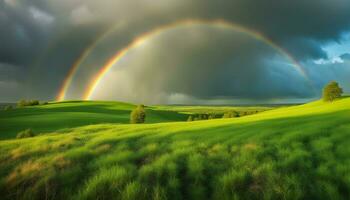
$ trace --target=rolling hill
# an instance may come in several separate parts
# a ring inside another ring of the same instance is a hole
[[[6,139],[15,138],[17,133],[29,128],[33,129],[35,133],[43,133],[66,128],[71,128],[86,125],[105,123],[115,123],[124,124],[129,123],[130,113],[135,106],[131,104],[119,102],[87,101],[67,101],[61,102],[51,103],[47,105],[35,106],[21,108],[5,111],[0,111],[0,139]],[[186,121],[188,115],[172,111],[156,110],[149,107],[147,110],[147,117],[146,122],[149,123],[169,122],[178,121]]]
[[[303,105],[277,109],[240,118],[190,122],[180,122],[134,125],[99,124],[67,129],[28,139],[0,141],[0,193],[3,199],[178,199],[350,199],[350,98],[344,98],[332,103],[326,103],[319,101]]]

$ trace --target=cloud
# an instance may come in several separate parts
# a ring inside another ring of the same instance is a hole
[[[92,23],[95,17],[91,12],[87,6],[85,5],[83,5],[73,10],[71,14],[71,17],[73,24],[79,25]]]
[[[44,25],[50,24],[54,21],[54,17],[43,11],[37,8],[32,6],[33,7],[29,7],[29,11],[32,15],[32,17],[40,23]]]
[[[29,80],[19,80],[20,87],[25,87],[27,81],[31,82],[31,94],[34,98],[53,99],[69,69],[85,49],[91,45],[98,36],[116,24],[125,24],[109,36],[84,65],[84,70],[79,73],[79,79],[74,82],[75,89],[80,91],[86,86],[93,75],[115,52],[124,47],[139,35],[161,25],[167,24],[179,20],[192,18],[199,19],[223,19],[249,28],[258,31],[291,53],[300,63],[307,63],[311,60],[330,59],[322,47],[327,43],[333,41],[340,41],[343,33],[350,31],[350,2],[346,0],[297,0],[293,1],[265,0],[256,1],[250,0],[214,0],[132,0],[128,1],[116,0],[69,0],[51,1],[39,0],[27,1],[5,0],[0,2],[0,62],[19,67],[22,74],[30,74]],[[271,91],[277,91],[278,96],[304,96],[288,86],[283,84],[283,88],[272,87]],[[253,57],[259,65],[268,65],[259,56],[261,52],[256,52],[259,54]],[[208,98],[213,92],[198,91],[199,98]],[[10,98],[21,98],[22,93],[18,92]],[[251,51],[241,58],[252,57]],[[261,71],[262,77],[271,72]],[[318,72],[317,68],[310,67],[310,70]],[[213,86],[207,90],[218,90]],[[205,48],[213,49],[214,44]],[[256,75],[258,80],[262,80],[261,76]],[[220,51],[221,47],[216,47],[216,51]],[[219,89],[217,93],[226,93]],[[284,93],[276,90],[290,91]],[[212,62],[218,61],[214,57]],[[224,80],[226,74],[222,73]],[[244,97],[249,95],[241,93]],[[176,41],[169,41],[176,44]],[[283,72],[273,72],[278,74]],[[274,96],[270,94],[266,96]]]
[[[113,68],[113,72],[106,77],[100,85],[95,96],[96,99],[115,99],[127,101],[150,103],[174,103],[185,102],[190,103],[194,101],[218,99],[227,100],[257,99],[264,100],[279,98],[309,98],[313,95],[313,91],[306,81],[293,66],[291,62],[278,51],[267,44],[247,34],[240,33],[230,29],[223,29],[217,26],[197,25],[189,27],[179,27],[165,32],[159,36],[149,39],[141,47],[131,50],[125,58]],[[284,81],[289,78],[289,82]]]
[[[346,53],[340,56],[341,59],[346,61],[350,61],[350,53]]]

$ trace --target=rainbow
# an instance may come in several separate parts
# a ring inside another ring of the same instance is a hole
[[[120,61],[129,51],[138,47],[147,40],[151,37],[159,35],[165,31],[179,26],[206,25],[213,25],[231,29],[235,30],[235,31],[244,33],[249,35],[260,41],[261,41],[269,45],[280,53],[292,62],[295,69],[297,71],[307,80],[309,80],[307,75],[305,71],[301,65],[286,51],[277,45],[271,40],[267,38],[258,32],[224,20],[206,20],[191,19],[187,20],[183,20],[168,24],[158,27],[139,36],[130,43],[125,47],[119,51],[110,59],[106,63],[96,75],[95,75],[85,91],[84,90],[83,100],[90,100],[101,81],[114,65]],[[69,72],[67,77],[64,81],[63,85],[59,93],[57,100],[64,100],[67,91],[71,83],[73,78],[79,67],[85,58],[91,53],[95,46],[111,32],[115,29],[112,26],[112,29],[108,31],[96,40],[90,47],[86,49],[73,66]]]
[[[81,65],[85,60],[93,51],[98,44],[106,38],[110,34],[116,30],[120,25],[119,23],[114,26],[106,31],[103,31],[92,43],[86,48],[84,50],[78,58],[71,67],[65,79],[64,80],[62,85],[56,98],[57,101],[63,101],[72,82],[75,75],[81,66]]]

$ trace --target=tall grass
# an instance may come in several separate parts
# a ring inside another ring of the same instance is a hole
[[[317,104],[272,111],[239,119],[214,120],[198,122],[134,125],[97,125],[77,128],[65,133],[60,133],[19,140],[0,141],[0,194],[2,199],[211,199],[346,199],[350,199],[350,99],[346,99],[334,104],[325,105]]]

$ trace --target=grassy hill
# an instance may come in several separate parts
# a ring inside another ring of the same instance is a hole
[[[124,124],[128,124],[130,120],[130,113],[136,106],[128,103],[107,101],[66,101],[64,102],[54,102],[47,105],[31,106],[9,110],[0,110],[0,139],[12,139],[16,137],[17,133],[26,129],[30,128],[37,134],[45,134],[45,133],[67,128],[72,128],[87,125],[91,125],[105,123]],[[232,107],[228,106],[224,107],[216,107],[182,106],[151,106],[146,108],[147,115],[146,119],[146,123],[174,122],[187,121],[188,116],[191,114],[214,113],[222,114],[225,112],[234,110],[238,112],[255,111],[264,111],[270,109],[266,107]]]
[[[260,112],[269,110],[273,109],[273,107],[263,106],[240,106],[242,107],[236,106],[238,107],[232,106],[185,106],[177,105],[173,106],[167,105],[165,106],[153,106],[152,108],[156,110],[162,110],[171,111],[188,114],[203,114],[210,113],[223,114],[227,112],[234,111],[239,113],[240,112],[245,112],[256,111]]]
[[[135,105],[119,102],[85,101],[67,101],[65,102],[51,103],[47,105],[35,106],[20,108],[7,111],[0,111],[0,139],[4,139],[15,138],[17,133],[29,128],[33,129],[35,133],[41,133],[59,130],[60,129],[76,127],[86,125],[105,123],[118,123],[122,124],[129,123],[130,113],[133,108],[135,108]],[[179,113],[175,111],[170,111],[156,110],[151,108],[147,108],[147,123],[169,122],[176,121],[186,121],[188,115]]]
[[[137,125],[118,125],[108,124],[87,126],[55,132],[51,134],[27,139],[0,141],[0,194],[3,199],[172,199],[350,199],[350,97],[332,103],[316,102],[304,105],[278,109],[240,118],[190,122],[181,122]]]

